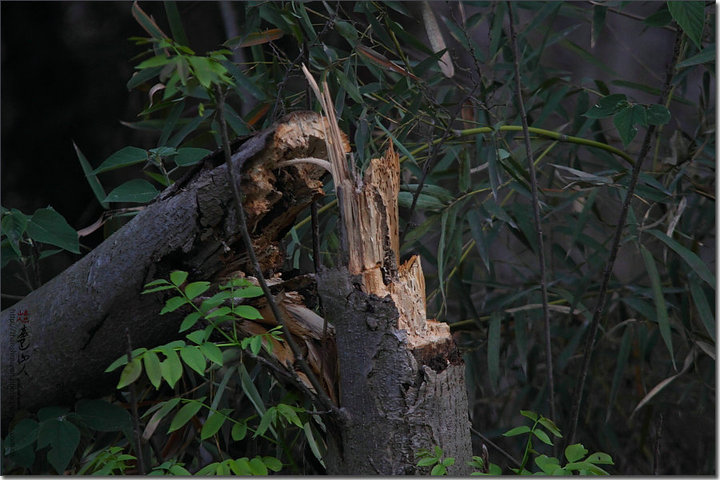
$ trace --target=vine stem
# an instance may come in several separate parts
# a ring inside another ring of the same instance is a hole
[[[315,390],[317,398],[325,409],[337,412],[337,408],[332,402],[317,378],[307,364],[297,344],[286,326],[285,317],[279,309],[271,292],[265,280],[249,234],[242,199],[239,176],[235,171],[231,156],[230,144],[227,131],[227,125],[224,114],[224,93],[218,85],[216,89],[217,97],[217,110],[223,151],[227,168],[228,177],[233,193],[237,215],[243,241],[249,258],[255,271],[255,275],[274,316],[285,332],[285,338],[293,353],[295,360],[309,380]]]
[[[545,333],[545,347],[547,370],[548,405],[550,417],[556,421],[553,367],[553,360],[551,344],[550,319],[548,304],[548,297],[546,279],[546,265],[538,193],[537,181],[526,111],[523,100],[521,88],[521,80],[519,64],[519,51],[517,41],[517,35],[514,28],[512,2],[508,1],[509,29],[514,60],[516,96],[520,111],[530,179],[533,212],[538,249],[538,257],[543,316]]]
[[[578,377],[572,403],[571,426],[568,437],[568,445],[574,444],[584,389],[592,356],[592,352],[599,327],[599,321],[604,312],[609,281],[617,255],[630,205],[638,180],[642,165],[650,149],[652,138],[656,129],[654,124],[647,129],[639,155],[633,167],[629,183],[615,231],[609,257],[604,268],[603,276],[590,327],[590,332],[586,339],[585,350],[582,367]],[[682,34],[679,28],[676,33],[672,59],[668,65],[660,103],[665,106],[671,91],[671,83],[675,66],[680,55],[680,49]]]

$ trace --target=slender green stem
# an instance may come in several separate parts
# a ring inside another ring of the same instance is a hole
[[[585,138],[572,136],[549,130],[533,127],[528,127],[528,133],[562,142],[571,143],[600,149],[618,156],[627,161],[630,165],[634,165],[635,161],[630,155],[610,145]],[[478,127],[455,131],[453,138],[460,138],[475,135],[492,133],[496,131],[507,132],[522,132],[524,127],[515,125],[505,125],[498,128],[497,130],[491,127]],[[427,145],[422,145],[409,153],[414,155],[427,148]],[[437,139],[432,143],[439,143],[441,139]]]

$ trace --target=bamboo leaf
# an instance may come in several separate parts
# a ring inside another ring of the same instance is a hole
[[[663,380],[650,390],[646,396],[640,401],[631,414],[630,418],[632,418],[636,412],[651,400],[655,396],[674,380],[685,373],[691,367],[696,351],[697,350],[693,347],[685,358],[683,368],[679,373]]]
[[[677,369],[675,364],[672,341],[672,334],[671,330],[660,278],[657,269],[655,262],[651,254],[644,245],[640,245],[641,251],[651,283],[656,310],[656,320],[659,326],[660,332],[671,356],[674,368]]]
[[[715,317],[703,290],[695,275],[690,275],[688,279],[689,279],[690,290],[692,298],[704,326],[710,337],[714,340],[716,339],[716,324]]]
[[[92,167],[73,140],[73,146],[86,178],[96,198],[103,208],[107,210],[109,208],[108,203],[104,201],[107,195],[106,194]]]
[[[715,278],[704,261],[700,259],[697,255],[680,244],[676,241],[665,234],[655,229],[645,231],[654,236],[663,242],[681,256],[694,272],[712,288],[715,289]]]

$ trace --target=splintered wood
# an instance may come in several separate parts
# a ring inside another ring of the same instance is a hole
[[[399,266],[399,217],[397,200],[399,191],[399,158],[391,142],[384,158],[371,160],[360,188],[349,192],[341,191],[344,216],[346,220],[346,233],[349,250],[349,272],[362,276],[365,293],[377,295],[381,298],[390,295],[399,311],[398,328],[406,330],[408,335],[408,345],[411,349],[447,341],[451,336],[449,327],[446,323],[426,318],[426,302],[424,277],[419,256],[415,255]]]
[[[408,335],[408,346],[412,349],[446,342],[452,338],[447,324],[426,318],[426,303],[424,278],[419,257],[415,255],[399,266],[399,225],[398,202],[400,173],[399,158],[391,142],[383,159],[372,159],[362,179],[352,163],[348,164],[343,146],[343,138],[339,129],[332,100],[326,82],[321,91],[307,68],[303,64],[303,70],[328,119],[329,130],[325,135],[333,179],[343,222],[343,239],[348,256],[348,269],[351,274],[361,276],[365,293],[383,297],[390,295],[399,311],[398,328],[406,330]]]

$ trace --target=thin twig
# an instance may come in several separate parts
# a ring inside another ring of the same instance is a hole
[[[285,333],[285,338],[292,351],[296,361],[311,383],[316,392],[317,398],[324,408],[335,411],[337,407],[331,401],[321,384],[307,364],[298,346],[287,327],[284,316],[278,307],[266,282],[252,244],[252,240],[249,234],[240,189],[239,175],[236,174],[232,161],[226,121],[224,115],[224,94],[221,88],[217,86],[217,110],[219,118],[221,138],[227,169],[228,177],[233,193],[241,235],[249,258],[254,269],[255,275],[273,314]]]
[[[538,257],[543,314],[545,333],[545,347],[547,370],[547,383],[549,394],[548,400],[550,416],[553,420],[557,420],[555,409],[555,402],[553,368],[553,359],[551,345],[550,318],[548,304],[548,297],[546,279],[546,268],[541,220],[539,204],[537,181],[526,111],[522,96],[519,63],[519,51],[517,43],[517,37],[514,27],[512,3],[508,1],[509,28],[514,61],[516,95],[520,111],[530,178],[533,212],[538,249]]]
[[[472,427],[470,429],[472,433],[476,435],[481,438],[484,442],[488,444],[504,456],[510,461],[515,464],[518,468],[521,467],[521,463],[517,460],[509,453],[490,440],[490,439]]]
[[[138,404],[136,391],[134,382],[129,385],[130,401],[134,434],[135,438],[136,462],[139,474],[144,476],[146,472],[141,439],[138,410]],[[127,354],[128,362],[132,362],[132,350],[130,333],[127,327],[125,331],[127,339]]]
[[[633,167],[630,180],[615,231],[609,257],[604,268],[603,277],[586,342],[582,368],[578,377],[572,403],[571,426],[568,437],[568,445],[574,444],[579,417],[582,398],[593,349],[599,326],[599,321],[604,312],[606,301],[607,289],[620,244],[627,216],[637,183],[642,165],[650,149],[652,138],[656,127],[652,125],[647,129],[639,155]],[[665,105],[670,92],[674,69],[680,55],[680,47],[682,34],[678,29],[675,39],[673,57],[666,70],[666,76],[660,103]]]

